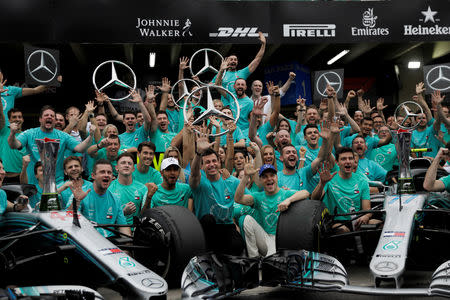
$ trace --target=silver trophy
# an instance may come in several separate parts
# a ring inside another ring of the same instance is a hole
[[[43,139],[36,139],[36,142],[42,163],[43,171],[43,182],[44,180],[43,190],[39,207],[39,211],[61,210],[61,206],[57,191],[56,182],[56,164],[60,141],[59,139],[50,139],[47,138]]]
[[[423,113],[422,107],[415,102],[407,101],[397,107],[394,115],[395,121],[400,128],[397,132],[397,136],[398,140],[396,144],[396,149],[398,157],[399,166],[398,185],[397,193],[400,194],[406,193],[407,194],[411,194],[415,193],[415,189],[412,176],[411,174],[409,157],[410,157],[411,148],[410,148],[412,132],[419,124],[414,122],[416,117]],[[417,114],[413,112],[417,110]],[[415,110],[411,107],[417,108]]]

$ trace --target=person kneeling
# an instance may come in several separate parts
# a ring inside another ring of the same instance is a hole
[[[240,204],[251,206],[256,210],[257,220],[251,216],[246,216],[244,222],[244,230],[247,249],[249,257],[255,257],[259,255],[266,256],[270,255],[276,252],[275,238],[277,222],[281,211],[287,210],[290,204],[293,202],[305,199],[309,197],[309,192],[305,190],[298,191],[279,189],[278,182],[277,171],[273,165],[267,164],[263,165],[259,171],[259,175],[265,191],[260,192],[254,192],[249,195],[244,195],[245,187],[249,178],[258,171],[250,164],[246,164],[244,168],[244,177],[239,184],[235,196],[235,201]]]

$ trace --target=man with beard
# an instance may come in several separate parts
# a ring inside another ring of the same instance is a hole
[[[22,168],[22,158],[26,154],[24,149],[20,150],[10,148],[8,142],[8,138],[10,134],[10,130],[9,126],[6,126],[6,121],[4,113],[0,113],[0,152],[3,160],[3,164],[6,175],[5,173],[4,183],[18,183],[20,180],[20,175]],[[21,111],[15,108],[13,108],[8,111],[8,116],[9,122],[17,124],[18,128],[17,137],[21,132],[24,119]],[[0,100],[0,110],[3,111],[3,104]]]
[[[250,74],[254,72],[260,63],[263,57],[265,50],[266,43],[266,39],[263,33],[259,31],[259,39],[261,43],[261,46],[257,54],[251,63],[246,67],[237,71],[238,59],[236,55],[231,55],[229,56],[225,75],[223,79],[222,78],[223,73],[221,74],[217,74],[210,82],[216,82],[217,85],[221,85],[225,88],[232,92],[235,81],[239,78],[246,80]],[[221,78],[221,84],[217,84],[217,78]]]
[[[367,144],[362,136],[358,136],[354,138],[352,145],[352,149],[354,153],[358,154],[358,166],[357,170],[367,176],[370,181],[377,181],[384,182],[387,172],[384,168],[374,161],[371,160],[366,157]]]
[[[371,151],[371,155],[369,159],[377,163],[382,167],[388,172],[392,170],[394,165],[398,166],[398,159],[395,145],[391,143],[377,148],[376,148]],[[387,135],[391,135],[389,128],[386,126],[381,126],[378,131],[378,136],[382,139],[386,137]]]
[[[112,182],[108,190],[115,195],[117,199],[120,199],[122,209],[128,224],[133,224],[133,216],[139,216],[141,209],[145,204],[146,201],[148,201],[147,194],[148,191],[145,185],[133,179],[134,163],[132,154],[128,153],[122,153],[117,159],[117,163],[116,168],[118,175],[117,179]]]
[[[102,159],[95,162],[91,176],[93,179],[93,188],[84,191],[81,186],[69,186],[74,196],[73,200],[77,202],[77,206],[82,214],[88,219],[99,224],[111,224],[126,225],[127,223],[121,207],[121,201],[108,190],[113,177],[112,165],[109,161]],[[113,233],[103,228],[96,228],[103,236],[108,237],[113,235]],[[127,235],[131,236],[131,231],[129,227],[119,227],[119,231]]]
[[[113,167],[113,176],[117,176],[115,167],[117,163],[117,159],[119,155],[126,151],[125,149],[121,150],[121,145],[119,137],[111,134],[110,136],[101,140],[98,144],[90,146],[87,151],[89,155],[93,158],[97,160],[105,159],[109,161]]]
[[[152,167],[151,167],[155,153],[156,147],[152,142],[146,141],[139,144],[137,151],[138,158],[138,162],[133,173],[133,178],[139,182],[143,184],[152,183],[156,185],[161,184],[163,180],[160,173]]]
[[[138,103],[140,109],[143,114],[144,120],[144,125],[136,129],[137,119],[136,113],[131,111],[123,113],[123,124],[125,125],[126,131],[119,135],[122,144],[124,148],[136,147],[142,142],[147,140],[150,129],[151,123],[151,119],[149,114],[144,104],[140,95],[136,90],[131,93],[132,97],[129,101],[134,103]]]
[[[30,129],[22,133],[16,138],[16,134],[19,130],[17,123],[11,123],[10,126],[11,130],[8,139],[9,146],[13,149],[20,149],[25,148],[27,154],[30,154],[31,163],[29,165],[27,169],[28,178],[31,184],[35,184],[37,181],[34,175],[34,164],[41,158],[35,141],[37,139],[59,139],[59,153],[63,153],[67,150],[80,153],[83,153],[92,142],[93,133],[95,130],[95,126],[92,126],[89,136],[84,141],[80,143],[68,134],[55,129],[55,110],[49,106],[44,106],[41,110],[39,119],[40,127]],[[56,164],[56,184],[62,183],[63,179],[63,166],[64,156],[58,154]]]
[[[65,131],[64,130],[66,126],[65,118],[63,114],[59,112],[56,112],[55,117],[55,129],[57,129],[61,131]]]
[[[163,180],[163,182],[157,186],[157,190],[151,199],[151,208],[155,207],[167,205],[176,205],[183,206],[187,208],[191,211],[193,211],[193,204],[192,193],[191,189],[188,184],[177,182],[181,169],[177,159],[170,157],[163,160],[161,164],[161,173]]]
[[[390,134],[381,139],[377,136],[372,134],[373,127],[374,121],[369,117],[364,117],[361,123],[361,131],[360,135],[362,136],[365,141],[367,147],[365,155],[369,157],[371,154],[372,149],[383,146],[389,144],[392,138]],[[348,147],[352,146],[353,140],[360,134],[355,134],[344,139],[344,143],[343,146]]]
[[[236,124],[238,128],[240,128],[244,135],[248,137],[249,125],[249,117],[254,105],[253,101],[245,94],[247,87],[246,80],[242,78],[236,78],[234,81],[234,90],[230,90],[234,95],[237,99],[239,107],[237,107],[235,102],[232,96],[222,90],[218,90],[222,96],[222,101],[225,106],[229,106],[234,114],[232,115],[237,115],[238,108],[240,110],[239,117]],[[215,83],[216,85],[221,86],[222,82],[223,73],[228,67],[231,61],[232,60],[228,57],[222,63],[217,77]],[[276,95],[279,96],[279,93]]]
[[[298,157],[297,149],[293,145],[289,144],[285,146],[281,149],[281,161],[283,161],[283,170],[277,173],[279,186],[284,189],[301,190],[306,190],[310,193],[312,192],[319,181],[319,175],[316,176],[319,165],[331,155],[332,141],[339,130],[336,123],[332,130],[324,127],[320,135],[324,141],[317,155],[313,157],[311,161],[306,165],[297,169]],[[319,132],[316,137],[319,138]]]
[[[68,156],[64,161],[64,174],[68,177],[68,181],[64,182],[65,183],[58,188],[58,193],[61,193],[62,207],[63,209],[72,205],[73,195],[70,189],[70,186],[76,187],[80,187],[84,190],[92,189],[92,183],[83,179],[82,176],[83,169],[81,163],[80,157],[74,156]]]
[[[244,249],[244,243],[233,222],[233,214],[234,194],[239,183],[238,179],[232,176],[226,177],[219,171],[220,167],[220,160],[218,154],[210,147],[214,144],[209,142],[206,133],[206,128],[202,128],[202,133],[197,135],[196,145],[194,158],[191,165],[191,174],[189,178],[189,186],[191,187],[193,196],[195,200],[194,206],[196,216],[199,219],[204,231],[207,248],[216,252],[234,255],[241,255]]]
[[[336,160],[340,170],[331,174],[328,168],[324,166],[319,170],[320,176],[320,180],[318,184],[311,195],[311,199],[321,199],[332,214],[346,214],[354,211],[357,212],[361,210],[371,210],[369,183],[366,178],[353,172],[353,168],[355,164],[355,157],[351,148],[343,147],[336,150]],[[351,232],[348,226],[342,225],[343,221],[352,220],[353,215],[343,216],[335,217],[335,223],[331,226],[339,233]],[[356,219],[354,230],[358,230],[362,224],[368,224],[372,214],[365,214]]]
[[[286,130],[279,130],[275,135],[274,143],[275,147],[276,166],[279,171],[283,170],[283,163],[281,159],[281,155],[280,153],[282,148],[287,145],[291,144],[291,140],[289,132]],[[298,154],[301,147],[299,146],[295,146],[296,149]]]
[[[305,190],[300,191],[280,189],[278,185],[277,171],[273,165],[264,165],[260,168],[259,173],[260,180],[263,185],[264,191],[251,193],[248,195],[244,195],[245,187],[250,177],[258,172],[249,162],[244,169],[244,177],[239,184],[236,191],[235,202],[244,205],[251,206],[255,209],[257,217],[256,219],[249,215],[245,217],[243,228],[245,233],[245,240],[249,257],[266,256],[273,254],[276,250],[275,239],[277,222],[280,212],[287,210],[290,204],[293,202],[305,199],[309,197],[309,192]]]

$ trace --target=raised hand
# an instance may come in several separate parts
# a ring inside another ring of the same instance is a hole
[[[5,85],[7,81],[6,78],[4,81],[3,79],[3,75],[0,71],[0,93],[6,92],[9,90],[5,89],[4,90],[4,85]]]
[[[144,185],[146,186],[148,190],[147,195],[148,197],[153,196],[158,189],[157,185],[155,183],[149,182]]]
[[[363,89],[359,89],[357,92],[357,96],[360,98],[362,98],[364,94],[364,90]]]
[[[108,101],[108,96],[103,92],[101,92],[97,90],[95,90],[95,94],[96,94],[95,100],[100,104],[98,105],[102,105],[104,102]]]
[[[354,90],[350,90],[347,95],[347,98],[351,98],[350,99],[355,97],[356,96],[356,92]]]
[[[74,115],[70,116],[69,119],[69,125],[73,127],[77,126],[82,117],[82,114],[77,115],[79,116]]]
[[[341,115],[347,115],[348,113],[348,111],[346,107],[343,103],[338,102],[336,107],[337,109],[337,113]]]
[[[14,134],[18,133],[20,130],[19,125],[17,123],[13,122],[11,123],[10,124],[10,131]]]
[[[258,116],[267,115],[263,113],[265,104],[268,102],[268,98],[266,97],[261,97],[261,98],[255,101],[252,112],[254,115]]]
[[[108,147],[111,143],[111,139],[110,141],[109,137],[105,137],[107,138],[102,139],[99,144],[99,147],[102,148]]]
[[[297,100],[296,99],[298,105],[303,109],[305,108],[306,104],[306,99],[302,98],[301,97],[300,95]]]
[[[170,82],[167,77],[163,77],[162,80],[162,85],[160,86],[158,86],[158,88],[161,92],[165,93],[169,93],[171,88],[170,83]]]
[[[27,167],[29,164],[31,160],[30,157],[30,155],[26,155],[22,157],[22,165],[24,168],[28,168]]]
[[[244,174],[250,177],[257,173],[258,171],[259,170],[255,168],[253,162],[250,161],[248,157],[246,157],[246,161],[244,167]]]
[[[130,102],[137,103],[142,102],[142,98],[139,93],[138,91],[134,90],[130,90],[130,91],[132,98],[133,99],[129,99]]]
[[[92,123],[89,129],[89,132],[91,136],[93,136],[97,127],[93,124]]]
[[[232,135],[236,129],[237,127],[235,123],[231,121],[226,124],[227,126],[228,133]]]
[[[254,152],[257,153],[261,150],[260,149],[258,145],[254,142],[250,142],[249,145],[250,148],[253,149]]]
[[[96,111],[94,110],[98,107],[94,105],[94,101],[89,101],[87,102],[89,103],[85,104],[85,108],[86,112],[90,113]]]
[[[445,95],[441,96],[441,92],[439,90],[435,90],[432,94],[432,102],[435,103],[436,106],[442,103],[445,97]]]
[[[213,146],[214,142],[209,142],[209,139],[207,133],[207,129],[208,128],[204,127],[199,129],[200,132],[197,132],[196,137],[196,152],[200,154],[209,149]]]
[[[300,159],[301,158],[305,158],[307,150],[306,148],[302,146],[299,150]]]
[[[180,70],[184,70],[188,68],[189,68],[188,61],[189,63],[189,58],[187,57],[181,57],[179,60],[179,68]]]
[[[259,40],[262,44],[266,44],[266,38],[262,32],[260,31],[258,32],[259,36],[258,38]]]
[[[370,115],[370,114],[375,108],[376,107],[372,107],[371,109],[370,100],[365,100],[363,101],[364,103],[361,108],[362,112],[366,115]]]
[[[155,94],[155,86],[153,85],[148,85],[147,89],[146,87],[145,89],[146,97],[146,101],[149,101],[150,103],[155,100],[157,94]]]
[[[422,82],[418,82],[420,83],[416,84],[416,93],[417,95],[422,94],[425,90],[424,83]]]
[[[325,163],[324,161],[320,167],[319,167],[318,171],[320,178],[320,180],[322,183],[324,185],[332,179],[337,173],[338,172],[334,172],[332,175],[330,172],[330,168],[329,163],[327,160]]]
[[[227,70],[229,67],[230,58],[229,57],[225,57],[221,64],[220,69],[223,70]]]
[[[289,75],[289,79],[294,80],[296,77],[296,73],[292,72],[290,72]]]
[[[336,94],[335,90],[331,85],[327,85],[326,90],[327,96],[330,97],[334,97]]]
[[[88,194],[91,190],[91,189],[86,190],[88,191],[83,191],[82,188],[82,186],[75,184],[71,181],[69,185],[69,187],[71,190],[75,201],[75,199],[79,201],[83,200]]]
[[[212,116],[209,117],[210,122],[214,127],[218,128],[220,127],[220,123],[218,121],[216,117]]]
[[[387,106],[388,105],[384,105],[384,98],[381,98],[381,97],[377,99],[376,107],[378,111],[380,111],[384,110]]]

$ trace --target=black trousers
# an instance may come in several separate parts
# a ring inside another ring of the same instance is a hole
[[[235,224],[217,224],[217,223],[213,215],[204,215],[200,220],[205,236],[207,249],[216,253],[220,253],[241,256],[245,248],[245,243],[242,237],[236,229]]]

